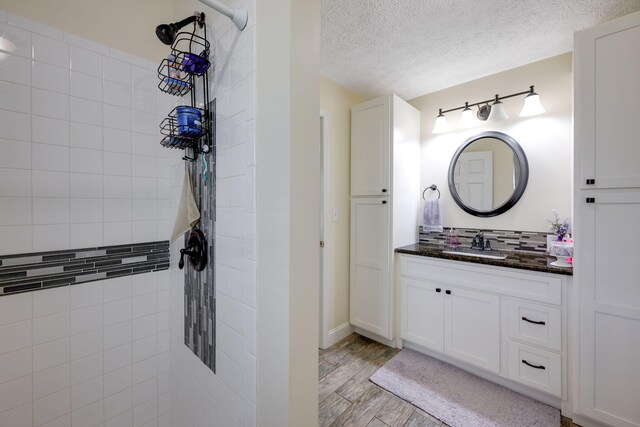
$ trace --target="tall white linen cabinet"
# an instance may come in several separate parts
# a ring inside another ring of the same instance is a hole
[[[394,248],[418,242],[418,213],[420,194],[420,115],[419,111],[395,95],[386,95],[353,107],[351,117],[351,216],[350,261],[350,322],[359,332],[381,341],[392,340],[395,336],[394,313]]]
[[[612,426],[640,426],[640,263],[638,259],[640,236],[640,12],[576,33],[574,54],[575,156],[574,193],[575,242],[574,278],[579,296],[579,351],[573,360],[578,362],[578,395],[574,399],[574,412]]]

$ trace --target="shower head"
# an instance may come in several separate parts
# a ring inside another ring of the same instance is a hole
[[[168,24],[162,24],[157,26],[155,31],[158,38],[161,42],[167,45],[171,45],[174,42],[176,35],[180,29],[189,24],[194,22],[198,22],[201,27],[204,20],[204,13],[196,12],[195,11],[194,15],[177,22]]]

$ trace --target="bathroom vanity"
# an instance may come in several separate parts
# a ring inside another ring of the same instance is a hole
[[[442,246],[415,244],[396,249],[399,323],[398,347],[408,347],[423,352],[557,407],[567,400],[567,295],[571,282],[571,269],[558,269],[548,266],[546,256],[511,253],[503,260],[465,257],[443,253]]]

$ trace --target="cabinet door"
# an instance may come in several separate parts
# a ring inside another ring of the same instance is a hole
[[[637,164],[640,157],[640,145],[637,138],[640,133],[640,112],[638,101],[640,90],[640,13],[635,13],[576,34],[574,83],[575,87],[575,135],[578,172],[576,177],[581,188],[607,188],[640,187],[640,169]],[[587,180],[595,180],[593,184],[587,184]]]
[[[640,228],[637,223],[640,216],[640,192],[606,191],[586,194],[594,199],[593,203],[586,203],[586,197],[576,201],[577,210],[580,214],[579,232],[576,236],[574,279],[579,284],[580,296],[580,412],[604,423],[619,426],[640,426],[640,331],[640,264],[638,260],[638,243],[640,239]]]
[[[391,340],[390,313],[391,308],[390,291],[391,284],[390,271],[391,250],[389,246],[389,204],[386,198],[353,198],[351,205],[351,255],[350,284],[350,320],[353,325],[382,336]]]
[[[352,107],[351,132],[351,196],[370,195],[376,196],[390,194],[390,160],[391,138],[391,112],[390,97],[386,96]]]
[[[443,342],[444,332],[443,328],[444,308],[443,304],[444,286],[426,281],[418,280],[403,277],[400,279],[401,289],[401,328],[402,338],[409,341],[443,353]]]
[[[450,287],[447,287],[444,299],[444,331],[445,335],[444,342],[444,350],[446,354],[466,362],[494,372],[500,372],[499,355],[500,345],[499,296]]]

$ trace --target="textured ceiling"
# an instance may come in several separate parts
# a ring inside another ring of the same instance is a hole
[[[409,99],[509,69],[571,51],[573,44],[573,32],[640,10],[640,0],[352,0],[322,0],[322,74],[367,98],[393,92],[405,99]]]

